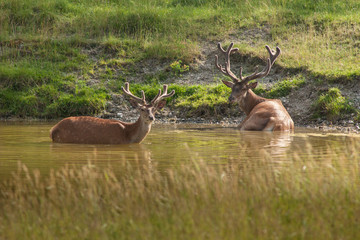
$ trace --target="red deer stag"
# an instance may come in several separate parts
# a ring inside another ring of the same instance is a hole
[[[133,123],[129,123],[116,120],[102,119],[88,116],[70,117],[63,119],[50,130],[50,136],[53,142],[62,143],[96,144],[120,144],[139,143],[143,141],[143,140],[151,130],[151,126],[155,119],[154,114],[164,107],[166,103],[165,98],[171,97],[175,94],[174,90],[167,94],[167,85],[163,85],[163,94],[160,89],[157,95],[148,105],[145,99],[144,91],[142,91],[142,99],[132,94],[129,89],[129,83],[125,83],[125,88],[122,87],[123,92],[130,97],[130,104],[140,110],[140,116],[137,121]]]
[[[240,68],[239,78],[230,70],[230,55],[238,50],[238,48],[233,48],[233,43],[230,44],[227,50],[223,49],[220,43],[218,43],[218,48],[225,56],[225,67],[224,67],[218,63],[218,55],[215,56],[215,65],[223,74],[230,77],[233,81],[233,82],[222,80],[224,84],[232,89],[231,94],[229,98],[229,102],[238,102],[240,107],[247,115],[243,122],[239,126],[240,130],[273,131],[291,131],[294,129],[294,125],[293,121],[279,99],[267,99],[256,95],[252,90],[259,84],[256,82],[249,83],[249,81],[267,76],[269,73],[276,59],[280,54],[280,48],[277,47],[275,54],[267,45],[266,48],[270,56],[267,60],[267,64],[263,71],[259,72],[256,69],[254,73],[245,77],[242,76],[242,68]]]

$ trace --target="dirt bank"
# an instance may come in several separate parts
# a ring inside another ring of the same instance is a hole
[[[350,114],[341,119],[332,122],[321,118],[314,119],[312,105],[319,95],[334,87],[339,88],[343,96],[347,98],[358,109],[360,109],[360,81],[356,80],[345,83],[330,83],[325,81],[314,83],[314,79],[306,76],[306,83],[299,88],[291,91],[289,95],[280,98],[289,113],[292,117],[296,126],[307,126],[334,129],[339,129],[343,131],[350,129],[356,131],[360,128],[358,123],[354,123],[352,119],[354,116]],[[201,55],[190,66],[190,71],[177,76],[173,76],[167,79],[166,83],[170,85],[174,83],[186,85],[203,84],[221,84],[220,78],[223,77],[215,67],[214,62],[215,54],[218,54],[216,46],[216,42],[209,42],[203,45]],[[236,105],[223,105],[219,112],[226,112],[225,116],[217,115],[197,115],[189,118],[185,109],[173,109],[165,108],[157,117],[163,121],[214,123],[235,125],[240,123],[245,116]],[[117,118],[128,121],[134,121],[138,116],[137,111],[131,108],[124,97],[120,94],[113,94],[112,99],[108,104],[107,109],[101,116],[107,118]],[[134,70],[136,74],[127,77],[128,81],[139,82],[143,82],[147,76],[168,70],[171,61],[162,61],[155,59],[146,59],[135,66]],[[275,64],[268,76],[258,81],[268,88],[285,78],[297,73],[292,70],[285,69]],[[253,68],[249,64],[254,64],[254,60],[247,56],[239,55],[232,63],[232,69],[239,69],[240,65],[249,69]]]

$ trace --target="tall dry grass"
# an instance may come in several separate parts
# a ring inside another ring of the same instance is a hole
[[[360,217],[360,186],[359,169],[360,155],[358,151],[360,143],[354,139],[346,148],[344,153],[328,148],[326,158],[315,158],[292,154],[281,164],[264,151],[263,160],[256,163],[248,162],[237,163],[235,159],[229,160],[229,164],[219,165],[210,165],[200,159],[193,158],[190,163],[168,169],[158,169],[154,163],[135,165],[125,164],[121,174],[116,174],[110,169],[100,169],[91,165],[80,167],[66,166],[58,170],[51,170],[48,176],[43,176],[36,170],[30,172],[25,165],[19,163],[19,168],[12,178],[0,184],[0,239],[7,239],[294,239],[357,239],[360,235],[359,225]],[[312,153],[311,147],[306,147],[307,152]]]

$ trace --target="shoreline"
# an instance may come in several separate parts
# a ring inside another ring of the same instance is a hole
[[[216,119],[202,118],[184,118],[170,117],[158,116],[153,124],[153,125],[168,124],[178,124],[211,125],[217,125],[220,127],[224,127],[235,128],[242,122],[243,118],[238,119],[232,118],[225,118],[220,121]],[[344,125],[340,123],[336,124],[329,123],[325,120],[319,124],[314,122],[295,124],[295,128],[304,128],[322,131],[323,132],[351,133],[360,134],[360,124],[358,123]],[[18,122],[25,123],[49,123],[53,122],[54,124],[64,118],[51,119],[31,118],[19,118],[13,117],[11,118],[0,118],[0,122],[5,122],[14,123]],[[137,117],[134,119],[133,117],[128,119],[114,118],[110,119],[118,120],[126,122],[132,122],[136,121]],[[99,117],[98,115],[93,117]]]

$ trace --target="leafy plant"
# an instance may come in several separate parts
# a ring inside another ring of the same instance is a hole
[[[183,64],[181,60],[177,60],[170,64],[170,68],[171,68],[173,73],[177,76],[181,76],[182,73],[190,71],[189,70],[189,66],[185,64]]]

